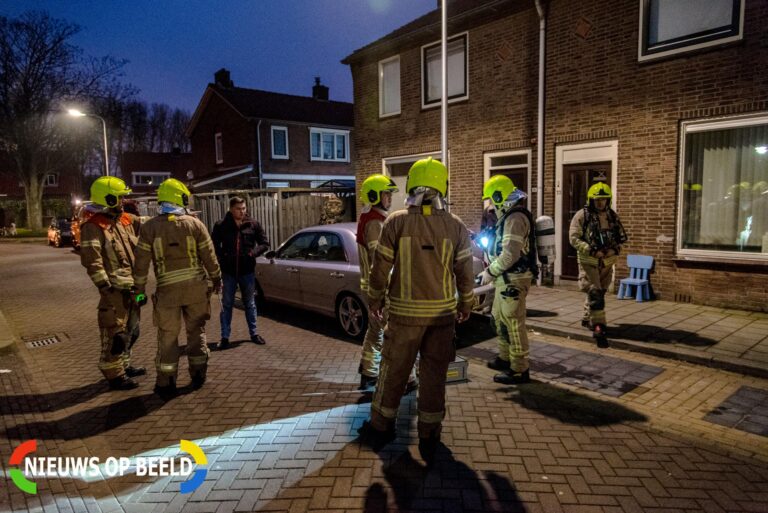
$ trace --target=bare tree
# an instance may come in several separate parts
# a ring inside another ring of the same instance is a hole
[[[188,111],[176,108],[171,115],[169,131],[169,140],[171,149],[177,148],[183,152],[187,152],[191,150],[191,144],[189,139],[186,135],[186,129],[190,121],[190,115]]]
[[[0,150],[7,152],[15,166],[14,171],[24,186],[27,203],[27,223],[30,228],[39,229],[42,223],[42,194],[46,175],[57,170],[64,160],[60,158],[66,147],[65,126],[61,116],[52,114],[71,102],[87,102],[94,99],[109,97],[122,88],[116,80],[126,62],[107,57],[100,59],[84,58],[80,49],[70,43],[73,36],[79,32],[79,26],[54,18],[43,12],[30,11],[15,19],[0,17]]]

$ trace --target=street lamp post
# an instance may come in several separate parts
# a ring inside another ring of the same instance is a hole
[[[101,121],[103,130],[104,163],[105,171],[105,175],[108,176],[110,175],[109,170],[109,164],[108,145],[106,123],[104,119],[100,116],[93,114],[85,113],[77,109],[68,109],[68,114],[75,117],[91,117],[99,119]]]

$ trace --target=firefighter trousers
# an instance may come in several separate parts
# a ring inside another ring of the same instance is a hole
[[[200,376],[204,378],[206,374],[209,351],[206,344],[205,323],[210,317],[210,300],[206,297],[205,301],[184,305],[165,306],[155,298],[153,315],[154,323],[157,328],[157,335],[158,349],[155,362],[157,371],[156,385],[163,387],[176,382],[180,352],[178,344],[178,336],[181,329],[181,322],[183,317],[186,330],[187,340],[186,352],[188,360],[190,377]]]
[[[365,376],[374,378],[378,378],[380,368],[382,347],[384,338],[384,331],[388,317],[386,307],[383,311],[383,317],[381,321],[371,316],[368,317],[369,323],[362,346],[362,351],[359,369],[360,373]],[[416,368],[415,365],[412,369],[408,379],[408,383],[413,383],[417,381]]]
[[[495,293],[492,311],[492,319],[498,338],[499,358],[510,361],[510,368],[513,372],[520,373],[529,369],[529,343],[526,324],[526,300],[531,284],[532,276],[529,272],[522,274],[508,274],[507,280],[501,275],[495,282]]]
[[[140,309],[131,302],[131,298],[128,290],[113,289],[106,291],[101,291],[97,319],[100,332],[101,346],[101,352],[98,366],[106,379],[115,379],[125,374],[125,368],[130,366],[131,349],[139,335]]]
[[[584,308],[583,320],[589,320],[593,327],[597,324],[607,324],[605,310],[605,294],[611,282],[613,269],[613,265],[600,267],[581,263],[579,263],[579,273],[578,282],[580,290],[586,293]]]
[[[414,365],[418,353],[420,353],[419,374],[420,382],[418,392],[418,432],[420,438],[427,438],[440,433],[441,424],[445,414],[445,385],[448,367],[455,357],[455,325],[453,321],[448,324],[425,326],[414,326],[397,323],[390,319],[385,329],[379,383],[374,393],[371,412],[371,423],[374,428],[384,431],[394,428],[401,399],[404,393],[409,375]]]

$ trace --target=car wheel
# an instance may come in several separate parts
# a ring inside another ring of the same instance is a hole
[[[351,294],[343,294],[337,302],[336,311],[336,319],[343,332],[348,336],[354,338],[360,338],[364,337],[368,324],[367,311],[361,300]]]

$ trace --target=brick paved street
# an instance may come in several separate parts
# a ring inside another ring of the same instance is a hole
[[[184,360],[179,378],[184,395],[166,404],[152,393],[154,348],[150,310],[146,308],[134,362],[151,369],[134,392],[110,392],[96,367],[99,344],[95,321],[97,294],[72,250],[25,244],[0,244],[0,310],[17,341],[14,351],[0,351],[0,454],[5,476],[0,487],[0,511],[87,512],[365,511],[690,512],[768,512],[768,407],[768,380],[613,348],[601,352],[587,343],[538,333],[532,334],[533,384],[519,387],[498,387],[481,361],[495,350],[487,326],[478,318],[461,328],[460,353],[470,360],[469,382],[448,385],[448,411],[438,465],[426,470],[415,446],[416,400],[411,395],[402,404],[398,439],[378,454],[356,443],[356,430],[369,413],[369,398],[356,390],[359,344],[342,339],[330,319],[295,310],[271,306],[258,321],[267,346],[248,343],[242,312],[236,313],[232,340],[244,341],[225,351],[212,353],[208,382],[200,391],[191,390]],[[134,475],[108,479],[36,478],[39,494],[30,496],[16,489],[8,478],[8,459],[14,448],[27,439],[38,439],[38,456],[125,456],[177,454],[180,438],[195,441],[208,456],[206,482],[191,494],[179,494],[181,477],[141,477]],[[218,341],[218,303],[214,300],[208,340]],[[24,342],[55,337],[59,343],[31,349]]]

